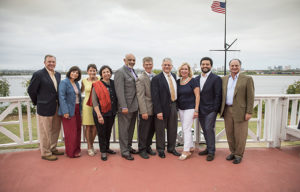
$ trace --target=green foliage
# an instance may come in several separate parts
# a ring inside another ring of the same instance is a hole
[[[300,94],[300,81],[295,81],[291,86],[290,84],[286,92],[288,93],[286,94]]]
[[[22,114],[27,114],[27,106],[25,104],[21,104]],[[31,114],[35,114],[36,112],[36,108],[32,105],[31,104],[30,109]],[[18,115],[18,108],[15,108],[10,115]],[[1,112],[5,111],[8,106],[2,106],[4,107],[0,107],[0,113],[3,113]]]
[[[159,69],[153,69],[153,73],[157,74],[156,75],[160,73],[161,72],[163,71]]]
[[[26,90],[27,90],[28,87],[30,83],[30,80],[26,80],[22,82],[22,86],[26,88]],[[28,96],[28,93],[25,91],[24,95]]]
[[[0,96],[3,97],[9,96],[9,86],[10,86],[8,82],[5,78],[4,78],[0,80]]]

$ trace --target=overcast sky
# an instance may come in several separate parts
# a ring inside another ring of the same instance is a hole
[[[43,67],[43,58],[45,54],[54,54],[57,58],[57,70],[66,70],[76,64],[84,71],[89,63],[94,63],[98,66],[109,65],[114,69],[121,67],[125,53],[133,53],[136,57],[136,68],[142,68],[142,58],[151,55],[154,59],[154,68],[160,68],[163,57],[172,57],[174,66],[178,67],[182,62],[188,62],[193,66],[198,63],[203,56],[210,56],[214,61],[214,67],[220,67],[224,65],[224,52],[211,52],[210,49],[222,49],[224,45],[224,15],[211,11],[212,0],[97,0],[46,0],[0,0],[0,69],[38,69]],[[269,66],[280,65],[284,66],[289,65],[293,68],[300,67],[300,0],[253,0],[249,1],[233,0],[227,0],[227,42],[231,43],[236,37],[238,39],[231,49],[240,49],[242,52],[228,52],[228,61],[232,58],[240,58],[243,62],[243,69],[265,69]]]

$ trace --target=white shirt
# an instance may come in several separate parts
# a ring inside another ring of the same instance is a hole
[[[145,72],[148,76],[150,78],[150,82],[154,76],[154,74],[153,73],[149,73],[145,71]]]
[[[226,105],[232,105],[233,103],[234,93],[236,85],[236,84],[238,80],[239,72],[236,76],[235,74],[235,78],[234,81],[231,75],[229,75],[229,77],[227,87],[226,103]]]
[[[176,81],[172,75],[171,72],[169,73],[173,83],[175,94],[175,100],[177,100],[177,85]],[[164,71],[163,73],[168,83],[169,89],[169,90],[171,93],[170,89],[170,85],[168,79],[168,73],[167,75]]]
[[[201,92],[206,81],[211,72],[210,70],[209,72],[205,74],[205,73],[202,73],[200,79],[200,92]],[[204,74],[205,76],[202,75]]]

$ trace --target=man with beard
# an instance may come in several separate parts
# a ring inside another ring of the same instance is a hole
[[[136,95],[136,86],[135,82],[137,78],[137,76],[133,68],[135,64],[135,56],[132,54],[127,54],[124,59],[125,65],[116,71],[114,79],[115,83],[115,89],[118,101],[119,106],[118,113],[118,117],[119,139],[122,157],[128,160],[135,160],[130,154],[137,154],[137,151],[132,148],[132,142],[137,114],[138,108],[138,103]]]
[[[214,159],[215,151],[215,126],[217,114],[219,112],[222,100],[222,81],[220,77],[212,73],[211,70],[213,63],[212,59],[208,57],[203,57],[200,62],[200,66],[203,73],[195,78],[200,84],[200,97],[199,114],[199,118],[200,124],[202,128],[206,142],[206,150],[199,152],[199,155],[207,155],[206,161],[211,161]]]

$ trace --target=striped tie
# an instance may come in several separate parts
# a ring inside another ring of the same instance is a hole
[[[173,103],[175,100],[175,91],[172,79],[171,78],[170,74],[168,74],[168,81],[170,86],[171,100]]]

